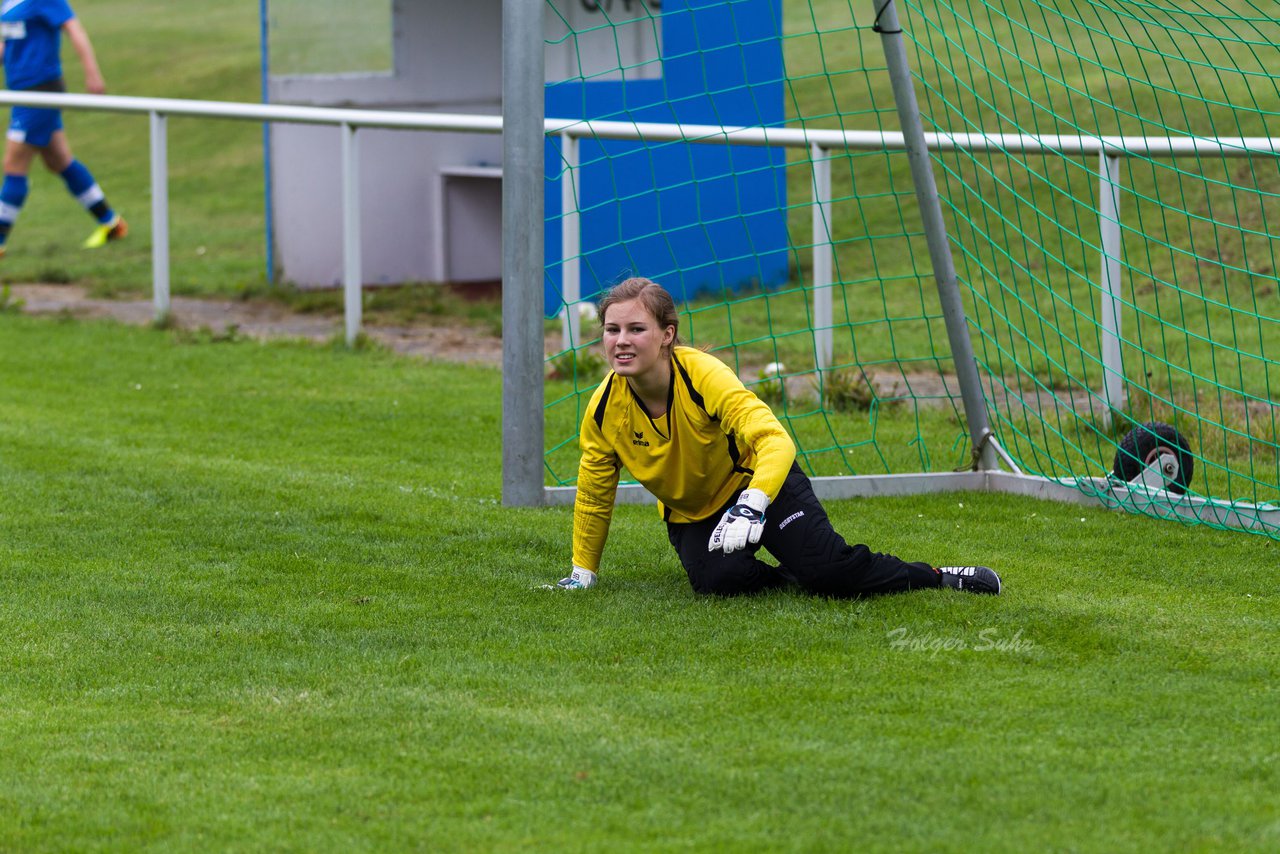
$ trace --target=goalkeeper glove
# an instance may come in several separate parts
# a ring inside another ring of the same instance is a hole
[[[726,511],[710,537],[708,551],[720,550],[728,554],[760,541],[764,528],[764,515],[769,502],[767,495],[761,490],[749,488],[743,491],[738,498],[738,502]]]
[[[559,581],[556,586],[558,589],[571,590],[585,589],[593,586],[596,582],[596,573],[590,570],[573,565],[571,575]]]

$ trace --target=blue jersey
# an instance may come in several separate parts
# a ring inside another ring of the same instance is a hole
[[[16,90],[26,89],[61,78],[60,39],[62,26],[75,16],[67,0],[4,0],[0,12],[0,31],[4,39],[4,67],[8,88]]]

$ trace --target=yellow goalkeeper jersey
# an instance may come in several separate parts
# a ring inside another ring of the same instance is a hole
[[[672,378],[666,414],[652,418],[624,378],[610,372],[592,396],[580,429],[581,456],[574,513],[573,564],[597,571],[611,520],[620,472],[624,468],[659,500],[659,510],[666,521],[689,522],[705,519],[747,487],[763,490],[772,502],[780,490],[796,455],[794,443],[769,407],[745,387],[731,369],[715,357],[697,349],[679,346],[672,353]]]

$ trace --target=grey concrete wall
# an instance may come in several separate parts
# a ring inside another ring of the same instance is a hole
[[[501,162],[501,138],[496,135],[448,134],[370,129],[359,131],[363,281],[372,284],[441,280],[445,273],[439,251],[441,170],[461,164]],[[284,279],[301,286],[335,286],[342,282],[341,142],[339,128],[280,124],[272,133],[274,224],[278,262]],[[500,254],[500,215],[485,230],[472,226],[476,246],[455,243],[453,252],[479,256]],[[466,204],[452,194],[451,208]]]
[[[500,178],[482,173],[501,167],[502,145],[498,135],[411,132],[371,129],[357,131],[360,158],[363,281],[372,285],[416,281],[473,281],[499,278],[501,233]],[[394,73],[271,78],[268,91],[272,103],[501,115],[501,0],[393,0]],[[300,286],[334,286],[342,280],[341,148],[339,128],[276,124],[271,137],[273,218],[277,263],[281,277]],[[619,27],[617,45],[612,30],[598,30],[604,17],[581,0],[554,0],[562,14],[545,14],[548,80],[586,75],[596,79],[620,78],[618,51],[622,50],[627,79],[660,75],[655,29],[634,0],[635,23]],[[612,19],[625,17],[620,1]],[[569,36],[569,29],[584,31],[580,37]]]

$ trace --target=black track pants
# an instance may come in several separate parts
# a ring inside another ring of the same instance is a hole
[[[927,563],[908,563],[892,555],[873,552],[864,544],[850,546],[833,528],[825,511],[815,495],[810,480],[794,463],[776,500],[767,508],[765,529],[759,545],[729,554],[708,551],[708,542],[724,511],[736,500],[703,521],[682,524],[668,523],[668,533],[696,593],[723,595],[748,594],[794,582],[808,592],[824,596],[847,598],[940,586],[940,575]],[[754,556],[758,547],[763,547],[779,561],[780,567],[772,567]]]

